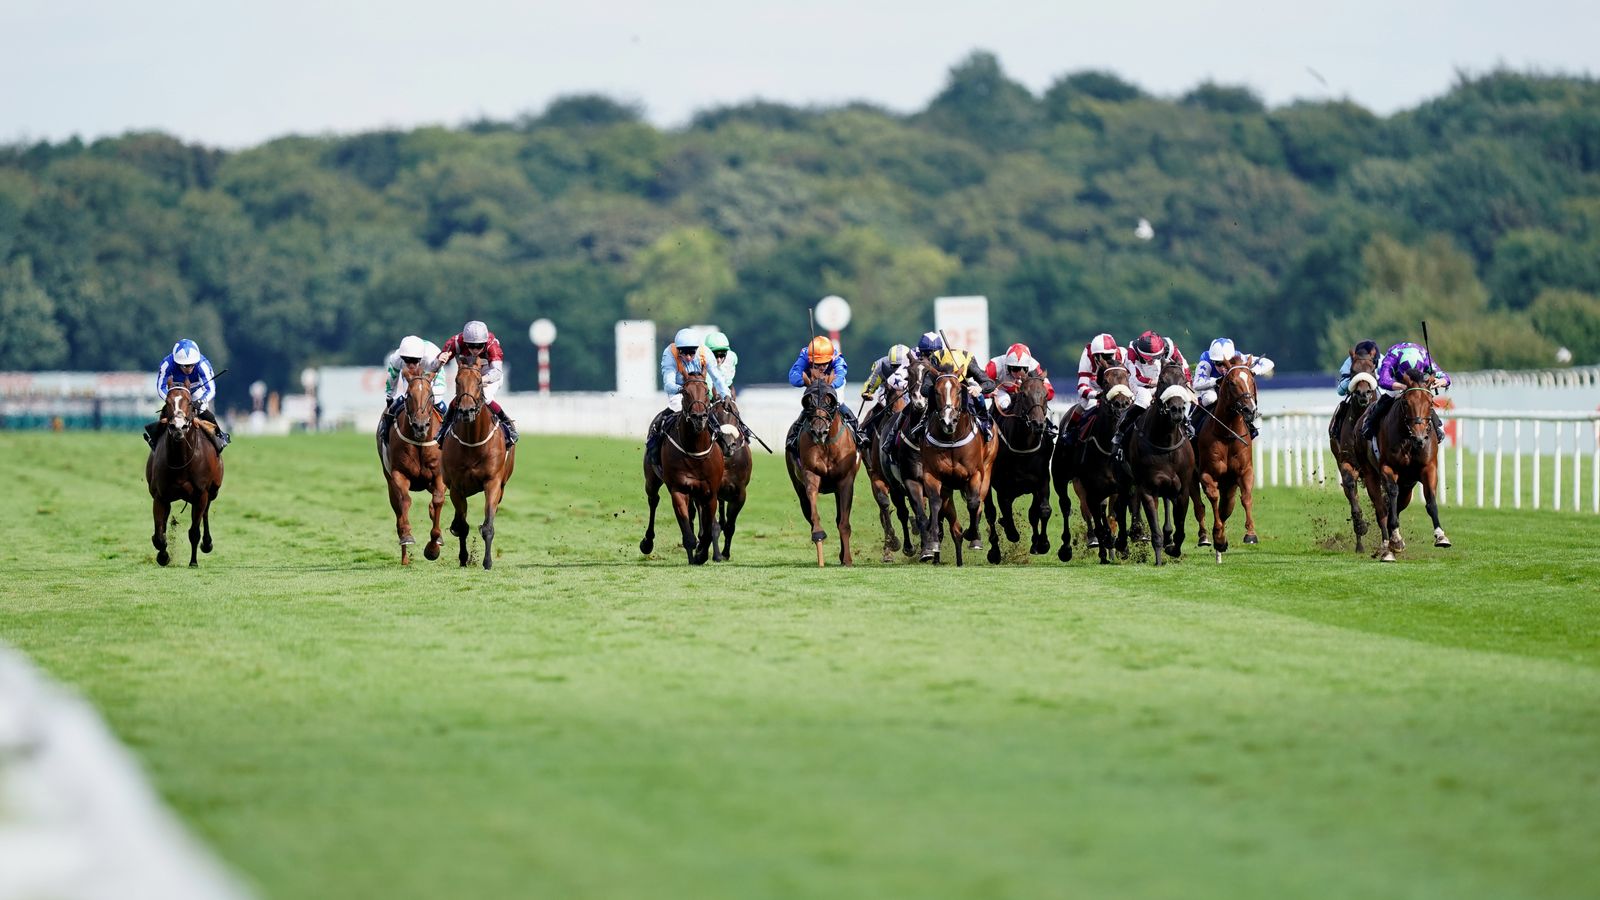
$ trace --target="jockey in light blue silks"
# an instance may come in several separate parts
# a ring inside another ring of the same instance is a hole
[[[185,338],[178,341],[159,366],[156,381],[156,393],[164,404],[168,392],[174,387],[188,387],[197,416],[214,426],[212,438],[219,454],[230,441],[230,436],[222,430],[211,406],[215,396],[215,374],[212,366],[193,340]],[[145,439],[153,448],[157,430],[162,425],[159,421],[145,426]]]
[[[674,425],[676,414],[682,411],[682,387],[684,375],[705,373],[713,402],[732,395],[711,350],[704,346],[693,328],[683,328],[678,331],[672,344],[664,349],[661,358],[661,376],[663,388],[667,396],[667,407],[654,418],[647,433],[647,458],[658,464],[661,436]],[[714,409],[711,414],[717,436],[725,455],[732,455],[739,432],[732,424],[723,424]]]
[[[1236,355],[1242,357],[1242,363],[1257,377],[1267,377],[1275,370],[1275,362],[1264,356],[1255,356],[1239,352],[1230,338],[1222,337],[1213,341],[1207,350],[1201,356],[1193,371],[1191,387],[1198,395],[1198,401],[1192,424],[1196,432],[1202,427],[1205,411],[1213,409],[1218,397],[1216,385],[1228,371],[1229,363]],[[1259,430],[1254,420],[1247,420],[1246,424],[1252,438],[1259,437]]]

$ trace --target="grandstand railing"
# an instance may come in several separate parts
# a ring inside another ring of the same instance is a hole
[[[1448,435],[1440,450],[1439,502],[1443,505],[1524,508],[1600,512],[1600,413],[1504,410],[1439,410]],[[1338,486],[1339,477],[1328,445],[1327,428],[1334,407],[1291,411],[1262,415],[1259,438],[1255,444],[1255,486]]]

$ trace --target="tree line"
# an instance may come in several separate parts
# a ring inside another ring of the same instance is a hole
[[[901,115],[864,103],[812,108],[757,101],[705,110],[679,130],[653,128],[638,107],[600,95],[567,96],[516,120],[314,137],[290,136],[233,153],[158,134],[0,146],[0,344],[6,369],[150,369],[179,335],[196,338],[219,366],[290,389],[306,364],[375,363],[409,331],[440,340],[473,316],[497,329],[525,388],[535,367],[524,329],[538,315],[559,324],[552,379],[557,389],[610,388],[617,318],[653,318],[666,336],[683,324],[716,322],[734,338],[744,382],[778,381],[807,336],[806,308],[833,292],[854,305],[845,346],[858,365],[929,326],[935,295],[987,294],[995,341],[1025,340],[1058,373],[1072,366],[1084,341],[1106,329],[1125,341],[1147,327],[1172,335],[1194,355],[1219,334],[1278,359],[1280,370],[1331,370],[1357,339],[1409,340],[1425,316],[1440,362],[1451,368],[1550,366],[1563,346],[1581,363],[1600,363],[1600,86],[1593,78],[1504,70],[1461,76],[1445,95],[1385,118],[1346,100],[1305,101],[1271,109],[1249,88],[1204,82],[1178,98],[1154,96],[1109,71],[1066,73],[1040,95],[1008,77],[993,54],[978,52],[959,62],[925,110]],[[1139,217],[1154,223],[1153,240],[1134,236]]]

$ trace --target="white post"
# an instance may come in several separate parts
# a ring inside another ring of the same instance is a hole
[[[1513,509],[1520,509],[1522,493],[1522,423],[1520,419],[1513,422],[1514,442],[1513,492]]]
[[[1581,422],[1574,422],[1572,447],[1573,455],[1572,480],[1573,484],[1572,501],[1572,508],[1575,513],[1581,512]]]
[[[1533,420],[1532,425],[1533,439],[1532,508],[1538,510],[1541,494],[1541,465],[1542,449],[1540,439],[1541,424],[1540,420]]]
[[[1496,420],[1495,434],[1496,438],[1494,484],[1494,505],[1497,509],[1501,507],[1503,476],[1504,420]]]
[[[1286,417],[1285,424],[1288,430],[1286,445],[1287,459],[1286,483],[1291,486],[1296,486],[1300,484],[1298,435],[1295,426],[1294,417]]]
[[[1562,448],[1561,441],[1564,423],[1557,421],[1554,425],[1555,438],[1554,443],[1554,456],[1553,511],[1559,511],[1561,507],[1562,481]]]
[[[1456,420],[1455,465],[1457,504],[1466,506],[1466,496],[1464,490],[1464,451],[1465,447],[1464,434],[1464,423],[1460,420]]]
[[[1600,514],[1600,419],[1591,421],[1591,474],[1592,512]]]
[[[1448,454],[1444,445],[1440,444],[1437,449],[1439,460],[1439,464],[1436,469],[1437,487],[1436,495],[1438,504],[1442,507],[1448,505],[1448,483],[1449,479],[1448,468]]]
[[[1253,470],[1257,489],[1265,486],[1265,470],[1262,457],[1262,445],[1260,440],[1252,441]],[[1263,422],[1263,432],[1270,429],[1273,419],[1269,419]]]
[[[1272,436],[1272,445],[1270,454],[1270,484],[1275,487],[1279,485],[1279,467],[1282,454],[1282,417],[1275,417],[1273,421]]]

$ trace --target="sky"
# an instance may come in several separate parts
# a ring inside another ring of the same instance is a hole
[[[995,52],[1010,75],[1040,93],[1060,74],[1089,68],[1109,69],[1159,95],[1176,96],[1206,79],[1253,87],[1273,106],[1301,99],[1348,98],[1384,115],[1446,92],[1460,70],[1480,72],[1499,66],[1578,74],[1600,72],[1600,2],[1572,0],[1364,0],[1206,3],[1202,0],[990,0],[981,4],[926,0],[767,2],[756,0],[446,0],[271,0],[0,0],[0,142],[104,136],[151,128],[203,143],[238,148],[290,133],[315,134],[513,118],[565,93],[600,92],[642,105],[652,123],[681,126],[698,109],[757,98],[809,105],[865,100],[902,112],[919,109],[940,90],[949,68],[976,48]]]

